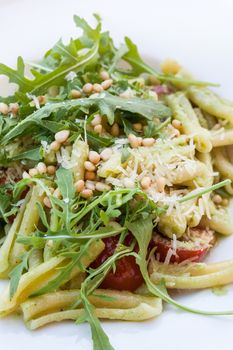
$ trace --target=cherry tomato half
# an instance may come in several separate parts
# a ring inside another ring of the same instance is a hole
[[[141,274],[140,269],[136,262],[135,257],[131,256],[126,256],[116,261],[116,267],[115,271],[111,270],[106,277],[100,286],[105,289],[109,289],[133,291],[137,289],[143,282],[143,278]],[[103,239],[105,244],[105,248],[95,261],[92,263],[91,267],[96,268],[99,266],[108,258],[113,254],[117,246],[119,240],[119,236],[116,236]],[[128,235],[124,243],[125,245],[129,245],[132,241],[132,236]]]
[[[210,230],[205,230],[196,228],[194,229],[190,229],[189,237],[185,237],[185,240],[181,241],[182,240],[177,240],[175,254],[172,255],[170,259],[170,263],[181,263],[182,261],[189,260],[193,262],[198,262],[202,261],[215,241],[214,232]],[[156,234],[153,239],[153,244],[156,248],[155,256],[160,262],[164,262],[167,256],[169,249],[172,249],[172,240],[168,238],[163,237],[159,234]]]

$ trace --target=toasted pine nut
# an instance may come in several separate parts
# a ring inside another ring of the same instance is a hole
[[[159,177],[156,181],[157,188],[158,192],[163,192],[165,187],[166,181],[167,180],[163,177]]]
[[[59,188],[56,188],[53,194],[53,196],[59,199],[63,198],[62,197],[62,195]]]
[[[29,170],[29,175],[32,177],[36,176],[37,174],[38,176],[38,170],[35,168],[33,168]]]
[[[172,126],[176,129],[180,130],[182,126],[182,124],[179,120],[175,119],[173,119],[172,122]]]
[[[70,97],[73,99],[77,99],[81,97],[81,92],[79,90],[73,89],[70,91]]]
[[[108,80],[110,77],[108,72],[103,70],[103,71],[100,72],[100,76],[102,80]]]
[[[93,196],[93,191],[89,189],[85,189],[80,193],[83,198],[87,199]]]
[[[102,117],[98,114],[96,114],[91,122],[91,125],[94,126],[101,124],[102,120]]]
[[[85,186],[88,190],[89,189],[93,191],[95,190],[95,185],[97,184],[93,181],[88,180],[85,182]]]
[[[83,180],[79,180],[75,183],[74,187],[75,186],[76,193],[77,192],[82,192],[84,190],[85,184]]]
[[[221,196],[217,194],[215,195],[214,195],[212,199],[215,204],[221,204],[223,200]]]
[[[112,150],[109,148],[107,148],[103,150],[100,154],[100,156],[102,160],[107,161],[109,158],[110,160],[110,158],[112,154]]]
[[[9,112],[9,108],[7,104],[2,102],[0,104],[0,113],[5,114],[3,115],[7,115]]]
[[[91,162],[96,165],[97,164],[98,164],[100,160],[100,156],[99,153],[98,153],[95,151],[90,151],[88,157],[90,161]]]
[[[91,94],[93,90],[93,85],[90,83],[86,83],[83,87],[83,92],[87,94]]]
[[[151,184],[151,180],[150,177],[143,177],[141,181],[141,185],[143,189],[148,189],[149,188]]]
[[[95,180],[96,176],[96,173],[92,171],[86,171],[85,174],[85,180]]]
[[[17,103],[10,103],[9,106],[9,112],[10,112],[14,115],[16,115],[18,112],[19,108],[19,104]]]
[[[221,204],[223,205],[221,206],[228,206],[229,204],[229,200],[226,198],[223,199]]]
[[[97,182],[96,185],[96,190],[101,192],[108,191],[112,188],[109,186],[109,185],[102,182]]]
[[[143,131],[142,130],[142,124],[140,123],[134,123],[133,125],[133,129],[137,132]]]
[[[22,175],[22,178],[25,179],[31,178],[31,177],[28,172],[24,171]]]
[[[54,175],[56,171],[56,167],[52,165],[49,165],[47,168],[47,173],[50,175]]]
[[[40,174],[45,174],[47,172],[47,168],[45,164],[46,163],[40,162],[39,162],[36,167],[36,168]]]
[[[48,92],[48,93],[51,97],[55,97],[59,94],[59,90],[58,86],[54,86],[56,85],[49,87]]]
[[[95,93],[99,93],[103,91],[103,88],[101,84],[95,83],[93,86],[93,90]]]
[[[89,161],[85,161],[84,164],[84,168],[88,171],[95,171],[96,169],[95,165],[91,162]]]
[[[140,146],[142,142],[142,139],[137,137],[133,134],[130,134],[129,133],[128,138],[130,145],[132,148],[136,148]]]
[[[100,123],[98,126],[97,124],[94,128],[94,131],[99,134],[101,134],[101,133],[103,129],[102,125]]]
[[[45,104],[46,103],[46,99],[45,96],[41,95],[43,96],[37,96],[38,103],[41,105]]]
[[[142,140],[142,145],[145,147],[149,147],[153,146],[154,142],[155,144],[155,139],[153,138],[146,138]]]
[[[58,141],[53,141],[50,145],[50,150],[55,151],[56,152],[60,149],[61,145]]]
[[[106,90],[111,87],[111,86],[113,82],[113,80],[111,79],[106,79],[108,80],[104,80],[101,84],[102,88],[105,90]]]
[[[62,130],[58,132],[55,135],[55,140],[60,143],[62,143],[66,142],[70,134],[70,130]]]
[[[111,135],[115,137],[119,136],[120,132],[120,129],[118,124],[116,123],[114,123],[111,128]]]

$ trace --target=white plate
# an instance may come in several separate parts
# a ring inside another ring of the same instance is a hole
[[[9,64],[14,65],[17,55],[21,55],[29,60],[37,58],[60,37],[68,38],[76,32],[72,20],[72,15],[76,13],[90,20],[92,12],[97,12],[102,15],[104,28],[110,30],[117,43],[123,40],[124,35],[131,37],[138,45],[145,58],[151,61],[168,57],[176,58],[201,79],[221,83],[220,91],[225,97],[232,98],[233,26],[233,2],[229,0],[216,1],[212,0],[198,0],[194,1],[180,0],[151,0],[135,1],[119,0],[115,1],[101,0],[63,0],[16,0],[0,0],[0,11],[1,15],[0,28],[1,37],[0,50],[0,61]],[[232,329],[233,317],[202,317],[175,310],[169,306],[165,306],[164,312],[158,319],[142,323],[104,322],[104,328],[108,334],[112,343],[117,350],[132,349],[136,350],[169,349],[186,350],[207,349],[216,350],[220,348],[224,350],[232,349],[233,334]],[[0,321],[0,333],[1,349],[22,349],[26,350],[57,349],[77,349],[86,350],[91,349],[90,333],[87,325],[76,326],[71,322],[50,326],[34,332],[29,332],[23,324],[21,318],[10,317]],[[209,310],[220,310],[233,309],[233,289],[228,286],[228,295],[216,297],[210,290],[183,294],[178,295],[179,301],[197,308]],[[223,240],[211,254],[209,260],[214,261],[219,261],[233,257],[233,236]]]

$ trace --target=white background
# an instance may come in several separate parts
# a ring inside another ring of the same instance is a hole
[[[137,43],[144,57],[150,62],[170,57],[176,58],[200,79],[214,82],[221,83],[220,91],[225,96],[233,99],[232,83],[233,75],[233,0],[197,0],[193,1],[183,0],[144,0],[140,1],[132,0],[39,0],[0,0],[0,61],[11,65],[15,64],[17,55],[21,55],[28,60],[37,59],[62,36],[66,39],[78,32],[72,22],[72,14],[78,14],[94,22],[90,14],[97,12],[102,16],[104,29],[109,29],[118,44],[126,34]],[[105,322],[104,326],[116,350],[124,350],[129,349],[140,350],[165,349],[192,350],[196,349],[229,350],[233,348],[233,317],[207,317],[197,316],[178,311],[166,305],[165,312],[156,320],[140,323]],[[50,349],[63,350],[68,349],[90,350],[91,346],[89,330],[86,325],[77,327],[71,323],[65,323],[32,332],[26,330],[20,318],[10,317],[0,321],[0,339],[1,349],[45,350]],[[178,295],[179,300],[191,306],[202,309],[211,310],[233,309],[233,290],[229,287],[227,296],[216,296],[210,291],[188,293]],[[220,243],[215,251],[211,253],[210,260],[219,261],[225,259],[233,258],[233,238],[227,238]]]

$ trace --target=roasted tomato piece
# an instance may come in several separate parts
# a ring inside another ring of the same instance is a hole
[[[157,259],[161,262],[166,261],[170,263],[180,263],[186,260],[194,262],[199,262],[203,260],[209,250],[215,242],[215,236],[213,230],[196,228],[194,229],[190,229],[188,233],[182,237],[183,240],[177,240],[175,241],[164,237],[159,234],[156,234],[153,239],[153,244],[156,248],[155,255]]]
[[[133,291],[137,289],[143,282],[143,278],[141,274],[140,269],[136,262],[135,257],[131,256],[126,256],[116,261],[116,267],[115,271],[111,270],[106,277],[102,283],[100,288],[109,289],[122,290]],[[103,239],[105,244],[105,248],[95,261],[92,263],[91,267],[96,268],[102,264],[108,257],[112,256],[117,246],[119,240],[119,236],[116,236]],[[125,240],[124,244],[127,246],[132,242],[132,236],[128,235]]]

